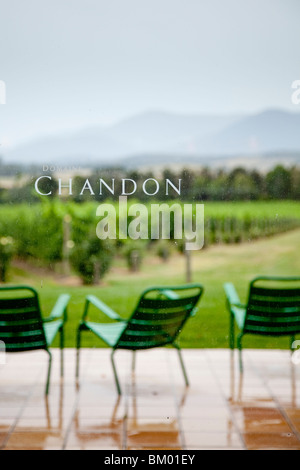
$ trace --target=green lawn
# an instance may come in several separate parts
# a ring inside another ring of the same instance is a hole
[[[255,201],[219,202],[205,202],[205,216],[217,216],[215,215],[231,217],[230,216],[242,217],[246,215],[257,217],[263,216],[272,217],[291,217],[300,218],[300,201],[295,201],[274,200],[270,201]]]
[[[234,282],[242,300],[246,300],[249,281],[257,275],[300,275],[300,229],[290,232],[254,242],[237,245],[225,245],[213,246],[192,254],[193,281],[204,284],[205,290],[197,316],[189,321],[181,336],[181,346],[193,348],[223,348],[228,346],[228,314],[225,307],[225,299],[222,284],[227,281]],[[127,317],[134,307],[142,290],[153,285],[170,285],[185,283],[185,258],[178,254],[174,254],[168,263],[162,263],[159,259],[150,256],[144,260],[141,272],[136,274],[131,273],[118,261],[101,286],[93,287],[64,285],[65,281],[46,273],[40,273],[35,270],[13,266],[10,275],[11,283],[32,285],[38,289],[44,314],[48,315],[58,295],[65,292],[70,293],[69,319],[66,330],[66,346],[75,347],[75,331],[82,314],[85,296],[92,293],[98,296],[123,316]],[[288,339],[246,337],[244,347],[259,348],[263,347],[284,348],[288,346]],[[86,334],[82,346],[99,347],[106,346],[91,334]],[[94,319],[99,314],[95,310]]]

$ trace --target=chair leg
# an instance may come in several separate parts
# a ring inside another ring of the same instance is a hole
[[[64,375],[64,328],[62,327],[60,331],[60,373],[62,379]]]
[[[49,392],[50,377],[51,373],[52,360],[52,356],[51,352],[47,350],[47,352],[49,356],[48,372],[47,377],[47,381],[46,385],[45,394],[47,396]]]
[[[79,327],[77,331],[77,335],[76,348],[77,349],[76,356],[76,379],[80,378],[79,377],[79,366],[80,356],[81,338],[81,328]]]
[[[123,394],[122,393],[119,381],[115,364],[114,359],[114,355],[115,351],[114,349],[111,355],[111,359],[114,375],[116,385],[117,389],[119,395]]]
[[[132,373],[136,372],[135,371],[136,365],[136,351],[133,351],[132,354],[133,354],[132,357]]]
[[[234,317],[232,313],[230,313],[230,326],[229,337],[230,349],[234,350],[235,346],[235,332],[234,327],[235,329],[234,321]]]
[[[183,360],[183,358],[181,352],[181,348],[177,345],[173,344],[173,345],[177,350],[181,366],[185,381],[186,386],[189,386],[189,382],[187,374]]]
[[[291,355],[294,351],[293,344],[295,340],[295,336],[291,336],[290,339],[290,347]]]
[[[240,372],[243,373],[243,369],[242,352],[242,340],[243,334],[238,335],[237,344],[239,352],[239,362]]]

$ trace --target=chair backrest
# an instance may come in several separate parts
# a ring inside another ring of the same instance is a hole
[[[15,352],[42,349],[47,349],[47,347],[41,314],[39,305],[38,294],[33,288],[25,286],[17,286],[13,287],[0,287],[0,338],[5,344],[6,352]]]
[[[244,333],[251,333],[276,336],[293,335],[300,332],[300,278],[259,277],[255,279],[251,282],[250,287],[246,318],[244,328]]]
[[[164,287],[152,288],[144,291],[134,312],[129,320],[126,328],[123,332],[115,348],[135,350],[142,349],[146,349],[163,346],[173,343],[178,335],[181,331],[185,323],[192,313],[203,292],[203,287],[200,285],[189,285],[191,286],[176,287],[172,288],[168,287]]]

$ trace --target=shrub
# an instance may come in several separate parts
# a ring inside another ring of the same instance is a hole
[[[100,240],[95,236],[86,239],[80,243],[75,245],[72,251],[70,259],[74,268],[78,273],[84,283],[89,285],[98,283],[109,269],[113,258],[113,245],[109,242]]]
[[[162,240],[157,243],[157,255],[165,262],[167,262],[170,257],[171,253],[171,247],[169,242],[165,240]]]
[[[10,237],[1,237],[0,240],[0,281],[2,282],[6,282],[7,280],[7,273],[9,266],[14,254],[14,248],[13,239]]]
[[[139,271],[141,266],[144,255],[145,249],[145,243],[142,241],[132,241],[130,240],[124,245],[123,252],[126,258],[128,266],[129,269],[134,272]]]

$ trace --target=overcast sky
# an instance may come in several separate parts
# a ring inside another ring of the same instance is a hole
[[[300,0],[76,0],[0,0],[0,80],[5,81],[7,89],[7,104],[0,106],[0,141],[3,146],[40,136],[97,124],[105,125],[131,115],[153,109],[184,113],[232,114],[257,112],[267,108],[279,108],[300,111],[291,101],[291,83],[300,77]]]

